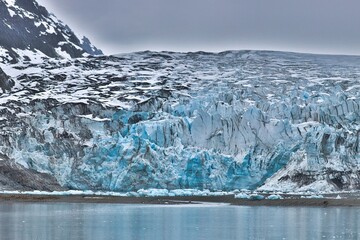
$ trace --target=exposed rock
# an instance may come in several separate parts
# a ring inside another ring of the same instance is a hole
[[[69,27],[59,20],[53,15],[48,12],[45,8],[41,6],[34,0],[5,0],[0,2],[0,62],[10,62],[14,63],[18,61],[27,61],[47,57],[81,57],[87,54],[102,54],[102,52],[94,47],[89,41],[81,42]]]
[[[14,85],[14,81],[10,79],[10,78],[0,67],[0,87],[3,91],[3,92],[8,91],[12,90],[11,89]]]
[[[32,190],[49,191],[59,191],[68,190],[65,188],[60,186],[57,182],[54,176],[44,173],[40,173],[34,170],[26,168],[8,159],[0,159],[0,190],[9,190],[28,191]],[[6,158],[4,155],[0,158]]]

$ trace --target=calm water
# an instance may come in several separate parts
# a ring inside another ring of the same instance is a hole
[[[31,239],[42,240],[59,239],[63,240],[74,239],[118,239],[125,240],[129,239],[140,240],[148,239],[161,240],[178,240],[182,239],[191,240],[203,239],[210,240],[245,239],[360,239],[360,208],[321,208],[299,207],[245,207],[221,205],[175,206],[104,204],[75,204],[53,203],[46,204],[30,203],[0,203],[0,239],[22,240]]]

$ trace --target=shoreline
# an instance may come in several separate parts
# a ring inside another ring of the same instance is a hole
[[[214,196],[186,196],[166,197],[162,196],[156,197],[140,197],[118,196],[81,195],[41,195],[19,194],[0,194],[0,203],[26,202],[43,203],[81,203],[126,204],[140,204],[181,205],[211,203],[227,204],[237,206],[265,206],[288,207],[360,207],[360,198],[345,198],[341,199],[329,198],[302,198],[298,196],[281,199],[276,199],[272,200],[268,199],[255,200],[245,199],[237,199],[234,195]]]

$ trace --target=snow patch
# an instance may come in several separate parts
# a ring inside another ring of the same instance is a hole
[[[66,59],[70,59],[71,58],[70,54],[69,54],[61,49],[61,47],[57,47],[59,48],[55,48],[56,53],[61,57]]]

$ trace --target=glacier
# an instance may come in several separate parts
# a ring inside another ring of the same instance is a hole
[[[320,55],[264,51],[229,51],[218,53],[195,52],[191,53],[157,52],[144,51],[136,53],[72,59],[53,59],[44,57],[41,61],[34,62],[2,63],[0,66],[13,82],[11,89],[4,91],[0,97],[0,159],[14,166],[54,178],[61,188],[79,190],[129,192],[144,189],[192,189],[216,191],[231,191],[238,189],[273,191],[333,191],[360,189],[359,123],[360,119],[360,57]],[[0,189],[8,190],[0,180]]]

